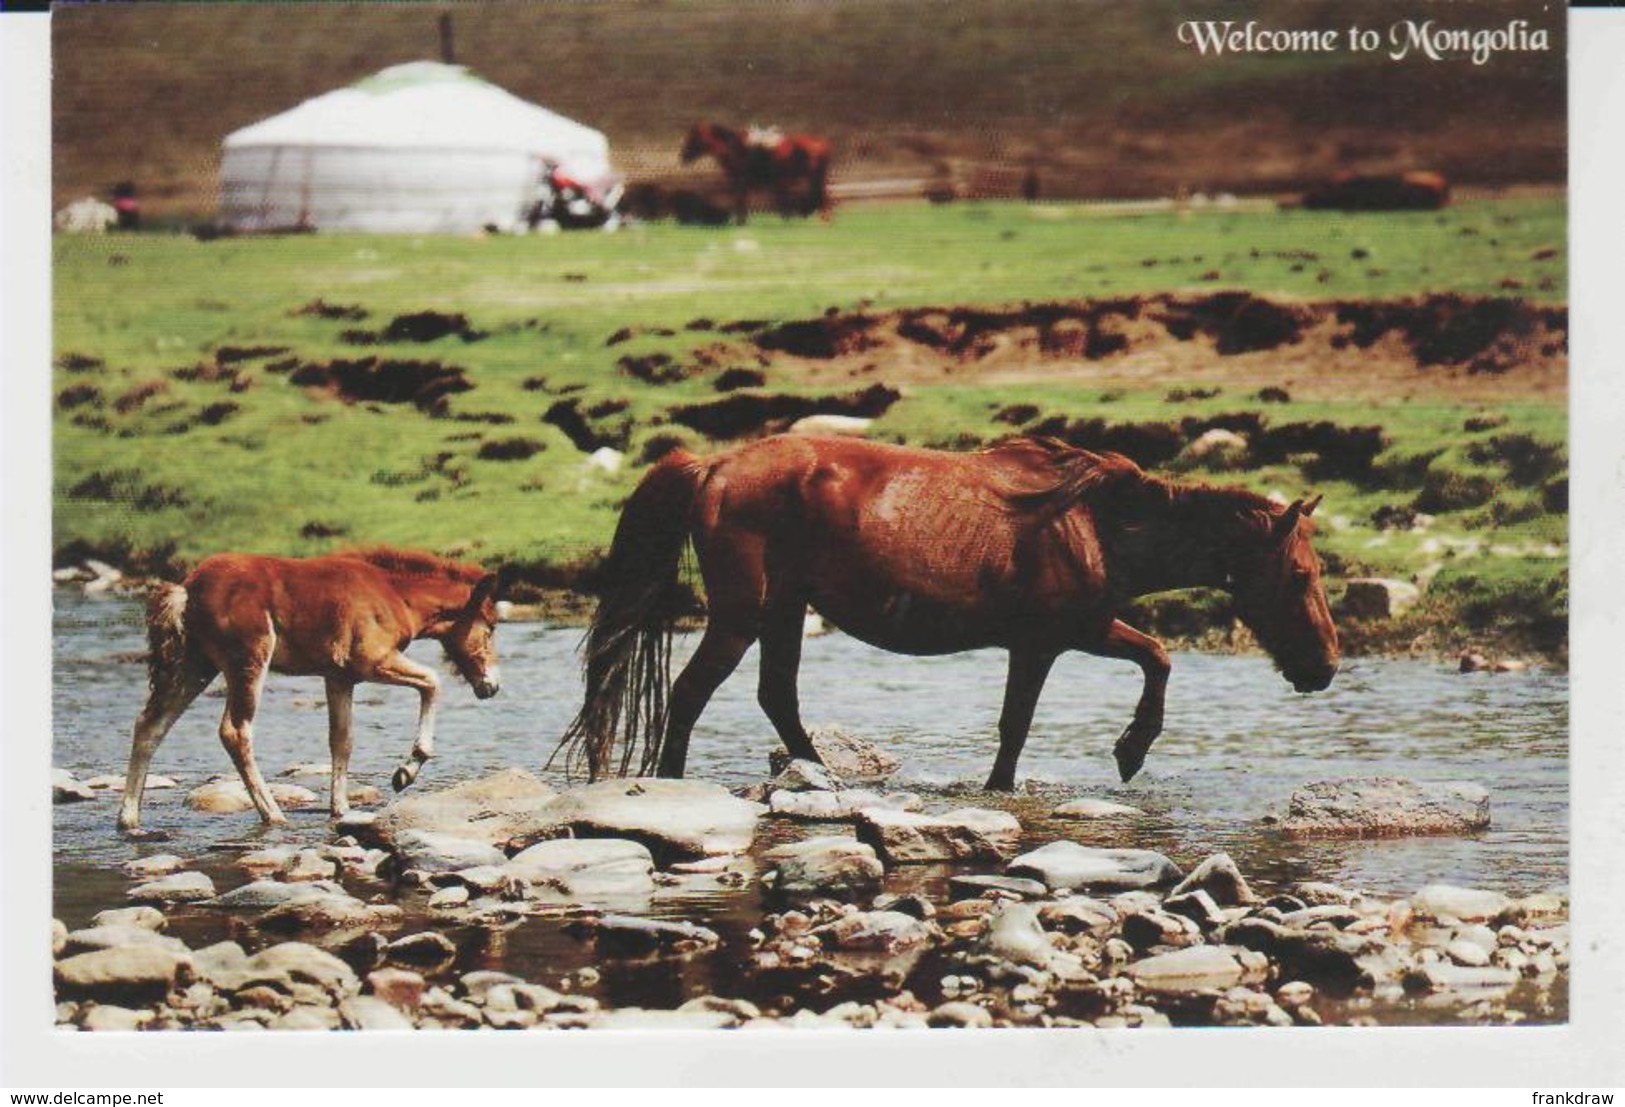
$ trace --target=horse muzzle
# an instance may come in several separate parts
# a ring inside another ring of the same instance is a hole
[[[500,677],[494,669],[483,676],[471,682],[475,695],[482,700],[493,698],[499,691],[501,686]]]
[[[1296,692],[1306,694],[1322,691],[1329,687],[1332,682],[1337,669],[1334,667],[1322,673],[1316,674],[1295,674],[1288,677],[1289,681]]]

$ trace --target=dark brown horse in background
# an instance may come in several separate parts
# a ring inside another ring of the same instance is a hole
[[[286,818],[265,785],[252,753],[252,726],[268,671],[326,678],[332,781],[330,809],[335,817],[347,812],[353,688],[363,682],[406,685],[420,693],[420,716],[412,753],[391,781],[398,792],[411,783],[433,751],[433,730],[440,680],[435,671],[406,657],[403,651],[414,638],[435,638],[481,699],[495,695],[501,683],[493,644],[498,578],[481,569],[418,552],[378,549],[303,560],[226,553],[205,559],[181,584],[159,584],[148,603],[149,696],[136,724],[118,827],[127,833],[138,830],[141,800],[153,752],[186,709],[219,673],[225,676],[227,697],[219,734],[264,822],[281,824]]]
[[[1311,543],[1314,501],[1281,506],[1245,490],[1171,483],[1149,476],[1123,456],[1082,451],[1051,440],[1019,439],[980,453],[960,454],[878,445],[837,437],[784,436],[756,442],[706,460],[673,452],[654,467],[629,499],[614,537],[599,607],[585,643],[586,701],[559,748],[596,778],[611,770],[614,743],[623,740],[618,769],[682,776],[690,732],[707,701],[754,641],[761,641],[759,703],[793,757],[818,760],[800,719],[796,681],[807,605],[857,639],[893,652],[925,656],[994,646],[1009,650],[1009,673],[999,725],[1000,748],[986,787],[1010,791],[1041,688],[1056,657],[1070,649],[1136,662],[1144,673],[1144,692],[1114,751],[1123,781],[1135,775],[1162,726],[1169,658],[1164,646],[1115,617],[1131,596],[1191,586],[1222,587],[1288,681],[1301,693],[1325,689],[1338,668],[1339,650]],[[709,618],[702,640],[674,685],[669,685],[670,629],[680,601],[678,559],[692,538],[708,598]]]
[[[770,190],[780,215],[820,213],[828,217],[828,179],[832,149],[826,140],[808,135],[785,135],[768,142],[752,141],[751,135],[716,124],[698,122],[689,131],[679,156],[685,165],[705,155],[714,158],[733,192],[737,222],[746,223],[749,192],[758,189]],[[803,184],[806,195],[802,208],[793,206],[793,191]]]

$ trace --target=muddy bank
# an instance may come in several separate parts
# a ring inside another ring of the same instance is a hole
[[[1141,813],[1126,805],[1074,800],[1034,839],[1010,814],[888,789],[883,758],[859,739],[821,737],[832,771],[800,761],[737,796],[704,781],[612,781],[560,791],[515,768],[346,818],[329,830],[223,844],[200,858],[164,854],[162,843],[135,848],[120,877],[94,880],[106,902],[81,902],[58,923],[53,943],[59,1024],[84,1029],[726,1028],[743,1026],[1114,1027],[1541,1023],[1567,1018],[1568,925],[1566,899],[1432,883],[1395,898],[1305,878],[1285,887],[1259,886],[1228,857],[1192,843],[1181,855],[1084,845],[1104,822],[1131,830]],[[220,817],[224,835],[240,832],[239,817]]]
[[[1262,352],[1335,353],[1352,349],[1408,364],[1411,370],[1454,369],[1465,375],[1546,374],[1565,363],[1567,310],[1515,299],[1438,294],[1401,300],[1295,302],[1231,290],[1204,294],[1173,293],[1097,300],[1041,303],[1005,308],[929,307],[886,313],[837,313],[765,327],[753,335],[752,342],[763,351],[811,361],[839,362],[850,370],[878,360],[891,380],[894,367],[928,377],[970,366],[993,367],[997,362],[1052,360],[1103,362],[1149,355],[1190,343],[1221,359]],[[1307,253],[1302,264],[1319,264],[1319,257]]]

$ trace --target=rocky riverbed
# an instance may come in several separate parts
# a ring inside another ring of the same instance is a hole
[[[852,739],[820,745],[830,768],[792,761],[771,780],[732,791],[706,781],[615,780],[559,791],[528,771],[511,768],[329,824],[216,844],[202,856],[182,857],[143,842],[116,882],[101,881],[53,931],[58,1025],[88,1030],[242,1029],[886,1027],[1264,1026],[1554,1022],[1567,1018],[1567,899],[1433,883],[1396,897],[1311,880],[1257,887],[1226,853],[1193,849],[1187,857],[1123,846],[1096,828],[1137,817],[1131,806],[1073,798],[1036,839],[1010,811],[888,788],[886,755]],[[1469,787],[1418,788],[1381,779],[1316,783],[1293,801],[1281,833],[1472,833],[1489,800]],[[91,802],[116,786],[87,787],[68,776],[53,783],[60,802]],[[242,813],[219,815],[221,826],[244,831]]]

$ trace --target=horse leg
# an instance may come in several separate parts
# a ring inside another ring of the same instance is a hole
[[[1150,746],[1163,729],[1165,693],[1170,667],[1167,651],[1159,641],[1135,630],[1119,620],[1114,619],[1103,640],[1085,646],[1086,651],[1096,655],[1132,661],[1141,667],[1144,677],[1144,687],[1131,721],[1113,747],[1122,782],[1128,782],[1140,770]]]
[[[679,778],[683,776],[689,738],[694,724],[718,687],[732,673],[756,637],[751,634],[727,628],[713,616],[699,646],[673,685],[669,705],[666,729],[656,774],[661,777]]]
[[[1017,764],[1029,731],[1039,696],[1057,654],[1011,649],[1009,656],[1009,670],[999,725],[1000,747],[985,787],[990,791],[1013,791]]]
[[[349,811],[347,771],[352,749],[352,729],[353,683],[344,679],[329,677],[326,682],[331,770],[330,814],[335,818],[341,817]]]
[[[392,787],[399,793],[415,781],[423,764],[434,754],[434,727],[440,684],[437,674],[431,669],[410,660],[397,652],[367,678],[375,682],[416,688],[420,694],[420,714],[413,746],[409,758],[398,767],[392,778]]]
[[[823,763],[805,730],[800,717],[797,677],[801,655],[806,605],[799,603],[779,605],[765,617],[760,642],[758,701],[792,758]]]
[[[742,187],[736,187],[735,193],[736,223],[742,226],[748,222],[748,188]]]
[[[227,701],[219,731],[221,740],[232,759],[263,822],[282,825],[287,820],[262,778],[252,751],[252,730],[273,650],[273,641],[269,638],[251,646],[246,656],[225,670],[227,685]]]
[[[139,830],[140,808],[151,761],[156,749],[179,718],[217,674],[211,665],[188,661],[157,674],[145,705],[134,727],[131,755],[118,820],[119,831],[130,833]]]

